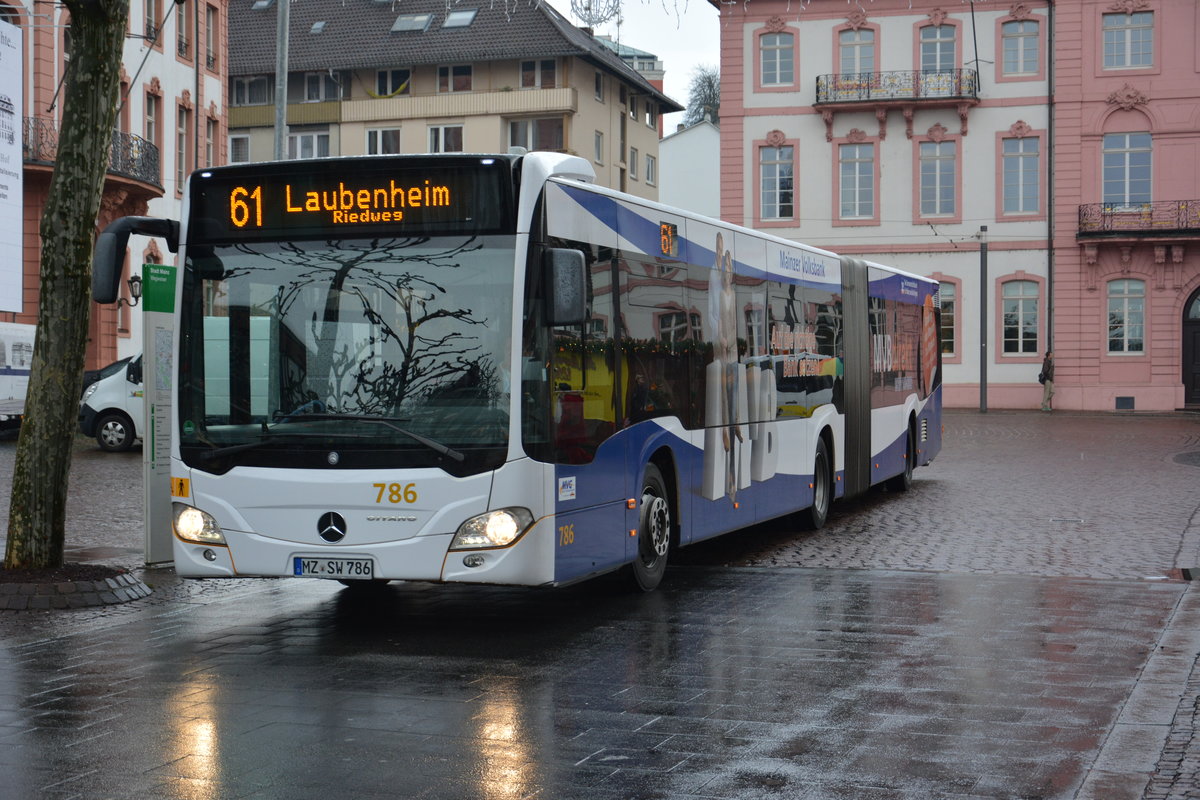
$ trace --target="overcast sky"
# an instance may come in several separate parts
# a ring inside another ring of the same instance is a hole
[[[623,23],[619,26],[612,21],[596,26],[595,33],[608,35],[624,44],[656,55],[664,66],[664,93],[681,105],[687,106],[688,88],[695,68],[698,64],[719,68],[719,13],[707,0],[623,0]],[[571,0],[547,0],[574,24],[582,26],[583,22],[571,12]],[[665,116],[664,132],[670,134],[682,120],[683,113]],[[596,7],[605,4],[610,0],[591,0]]]

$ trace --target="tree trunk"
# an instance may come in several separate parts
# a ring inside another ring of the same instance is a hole
[[[16,452],[4,568],[55,568],[63,563],[66,500],[73,439],[76,430],[90,308],[91,258],[100,200],[109,159],[116,113],[123,40],[128,16],[129,0],[62,0],[71,17],[71,49],[55,167],[40,228],[41,245],[38,323],[25,408]]]

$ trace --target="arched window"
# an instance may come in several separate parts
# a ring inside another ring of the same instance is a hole
[[[1107,286],[1107,349],[1109,353],[1144,353],[1145,295],[1145,282],[1137,279],[1119,279],[1110,281]]]
[[[1188,309],[1185,319],[1191,321],[1200,321],[1200,292],[1198,292],[1194,298]]]

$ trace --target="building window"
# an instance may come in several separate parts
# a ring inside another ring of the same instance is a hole
[[[385,128],[383,129],[367,129],[367,154],[373,155],[382,154],[400,154],[400,128]]]
[[[839,146],[840,202],[840,218],[845,219],[874,218],[874,144],[863,144],[844,144]]]
[[[760,39],[761,67],[762,86],[783,86],[792,85],[794,81],[794,36],[790,33],[772,33],[763,35]]]
[[[628,112],[630,119],[637,120],[638,116],[638,103],[636,97],[630,96],[628,104]]]
[[[533,88],[551,89],[556,87],[556,59],[544,59],[542,60],[526,60],[521,62],[520,88],[524,89]]]
[[[160,22],[160,0],[145,0],[144,5],[145,16],[144,19],[144,34],[146,39],[152,42],[157,40]]]
[[[646,125],[652,128],[657,128],[658,122],[658,111],[657,104],[649,100],[645,103],[646,117]]]
[[[604,81],[603,73],[596,71],[594,81],[594,96],[596,100],[602,103],[605,102]]]
[[[604,134],[599,131],[594,131],[594,152],[593,158],[596,164],[603,164],[604,146]]]
[[[376,71],[376,95],[382,98],[400,95],[407,95],[410,91],[410,69],[385,69]]]
[[[210,70],[216,70],[217,62],[217,54],[219,51],[218,38],[219,13],[217,8],[211,5],[207,5],[205,11],[205,60],[206,68]]]
[[[656,157],[648,155],[645,158],[644,180],[647,185],[656,185],[657,164]]]
[[[1007,138],[1002,141],[1003,197],[1003,214],[1031,214],[1039,212],[1039,140],[1033,136],[1020,138]]]
[[[794,147],[789,145],[776,147],[761,147],[759,153],[761,205],[761,215],[763,219],[791,219],[794,215],[793,183],[794,173],[793,159]]]
[[[637,148],[630,147],[629,156],[629,178],[632,180],[638,180],[638,168],[639,152]]]
[[[1038,341],[1038,314],[1039,288],[1037,282],[1024,280],[1005,281],[1002,288],[1003,328],[1003,353],[1015,355],[1035,355],[1039,352]]]
[[[176,190],[181,192],[189,171],[189,164],[191,125],[191,111],[183,106],[177,106],[176,151],[175,155],[176,165]]]
[[[1151,200],[1151,135],[1147,133],[1105,134],[1103,141],[1103,202],[1110,207],[1135,209]]]
[[[1002,75],[1031,75],[1038,73],[1039,55],[1039,22],[1029,20],[1004,22],[1001,28],[1002,50]]]
[[[955,27],[950,25],[939,25],[937,26],[925,26],[920,29],[920,48],[921,60],[920,69],[925,72],[946,72],[954,69],[956,62],[956,34]]]
[[[468,92],[472,90],[472,65],[442,66],[438,68],[438,92],[442,93],[459,92]]]
[[[846,75],[869,73],[874,72],[874,31],[866,28],[856,30],[844,30],[839,33],[839,74]]]
[[[328,157],[330,153],[329,146],[329,132],[305,132],[303,133],[293,133],[288,135],[288,151],[287,158],[291,160],[297,160]]]
[[[956,207],[956,188],[955,184],[956,156],[956,147],[953,141],[921,142],[920,147],[920,216],[949,216],[954,214]]]
[[[217,164],[218,155],[216,151],[216,146],[218,131],[218,120],[212,117],[206,117],[205,146],[205,166],[213,166]]]
[[[1108,282],[1108,344],[1107,348],[1109,353],[1144,353],[1145,293],[1145,281],[1134,279],[1121,279]]]
[[[438,125],[429,127],[429,152],[433,153],[452,152],[463,152],[463,125]]]
[[[144,123],[145,139],[149,142],[156,145],[159,143],[159,124],[161,104],[160,98],[156,94],[147,93],[145,100],[145,119]]]
[[[249,149],[250,139],[249,135],[231,135],[228,140],[229,146],[229,163],[246,163],[250,161],[250,153]]]
[[[192,16],[187,7],[187,0],[175,0],[176,4],[177,50],[178,56],[184,58],[190,58],[192,33],[191,28]]]
[[[448,12],[443,24],[442,28],[450,28],[467,27],[472,23],[477,13],[478,9],[463,9]]]
[[[957,316],[957,288],[955,284],[943,282],[939,284],[940,312],[940,342],[942,355],[955,356],[955,328]]]
[[[305,74],[304,79],[305,93],[304,102],[322,102],[328,100],[335,100],[339,98],[339,87],[337,82],[329,72],[310,72]]]
[[[1153,66],[1153,12],[1103,14],[1104,62],[1104,69],[1139,68]]]
[[[658,341],[666,343],[684,342],[691,339],[700,326],[699,315],[681,310],[673,310],[658,315]]]
[[[232,79],[233,90],[232,95],[232,104],[235,106],[267,104],[270,100],[269,81],[266,76],[256,76],[254,77],[241,77]]]
[[[527,150],[560,151],[564,148],[564,130],[562,116],[538,119],[514,120],[509,122],[509,146],[523,147]]]

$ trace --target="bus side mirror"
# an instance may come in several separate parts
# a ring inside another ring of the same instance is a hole
[[[134,233],[165,238],[169,251],[176,252],[178,248],[179,223],[171,220],[132,216],[116,219],[98,237],[94,247],[92,270],[92,297],[95,302],[105,304],[116,302],[119,291],[119,282],[129,236]]]
[[[577,325],[586,321],[586,294],[585,261],[582,251],[571,249],[552,248],[545,251],[543,258],[547,300],[547,323],[551,326]]]

